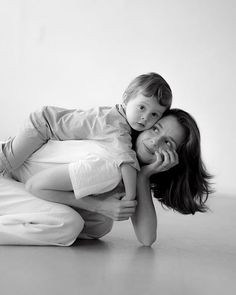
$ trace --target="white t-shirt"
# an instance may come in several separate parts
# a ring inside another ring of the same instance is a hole
[[[108,143],[104,144],[102,142],[90,140],[79,140],[57,141],[50,140],[37,151],[19,168],[14,172],[13,177],[22,182],[25,183],[30,177],[44,169],[47,169],[59,164],[64,164],[69,163],[69,173],[76,198],[80,198],[92,194],[99,194],[111,190],[117,186],[121,180],[120,166],[123,162],[119,158],[117,154],[113,153]]]

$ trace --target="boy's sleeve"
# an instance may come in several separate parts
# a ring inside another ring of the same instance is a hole
[[[120,166],[122,164],[126,163],[130,165],[138,171],[140,171],[140,166],[136,156],[136,153],[132,150],[128,151],[130,152],[125,152],[117,154],[116,159],[117,165]]]
[[[58,107],[50,106],[46,106],[35,112],[30,115],[30,122],[41,136],[46,139],[66,140],[79,139],[92,139],[98,134],[102,134],[103,128],[99,123],[98,108],[90,109],[85,111],[77,109],[66,109]]]

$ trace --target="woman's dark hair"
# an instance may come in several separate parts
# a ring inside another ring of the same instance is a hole
[[[213,192],[210,188],[210,184],[209,181],[212,177],[207,171],[201,158],[200,137],[200,133],[197,125],[193,117],[188,113],[179,109],[171,109],[166,112],[165,116],[174,116],[184,129],[186,134],[184,142],[178,147],[177,151],[179,158],[179,164],[167,171],[152,175],[150,178],[151,189],[153,196],[159,200],[164,205],[183,214],[193,214],[198,211],[203,212],[209,210],[205,203],[206,203],[209,194]]]

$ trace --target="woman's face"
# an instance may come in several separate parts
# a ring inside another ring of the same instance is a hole
[[[155,162],[156,158],[155,151],[161,154],[163,150],[176,150],[183,141],[185,137],[185,133],[184,129],[177,120],[174,116],[170,115],[165,117],[164,117],[157,122],[152,128],[144,131],[140,133],[136,141],[136,150],[137,156],[140,161],[145,164],[149,164]]]

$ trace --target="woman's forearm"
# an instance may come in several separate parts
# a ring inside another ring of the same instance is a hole
[[[72,191],[66,191],[43,189],[38,189],[35,184],[31,186],[29,181],[27,185],[27,190],[36,196],[42,199],[53,202],[60,203],[66,205],[71,206],[75,208],[87,210],[92,212],[101,214],[110,218],[117,221],[125,220],[129,218],[134,213],[136,205],[136,200],[132,201],[120,200],[120,199],[124,194],[118,189],[114,189],[113,191],[98,195],[94,196],[86,196],[80,199],[76,199]]]
[[[47,201],[54,202],[74,207],[75,208],[82,209],[98,213],[100,213],[101,209],[101,200],[92,196],[88,196],[80,199],[76,199],[74,195],[73,191],[65,191],[55,190],[43,189],[39,189],[34,186],[31,186],[29,182],[26,187],[27,190],[37,197],[43,199]]]
[[[144,175],[142,171],[138,173],[137,180],[137,202],[138,202],[135,213],[132,217],[132,221],[135,232],[137,238],[142,244],[146,246],[150,246],[154,243],[156,239],[157,229],[157,218],[155,209],[152,198],[150,189],[150,185],[148,177]]]
[[[39,198],[49,201],[59,203],[94,212],[99,213],[101,205],[101,201],[100,200],[90,196],[80,199],[76,199],[74,194],[72,190],[73,189],[69,174],[68,168],[68,164],[63,164],[52,168],[44,170],[38,173],[33,176],[27,181],[25,185],[26,189],[32,193]]]

